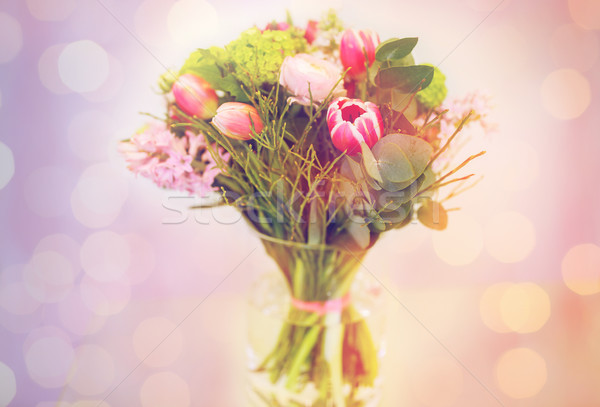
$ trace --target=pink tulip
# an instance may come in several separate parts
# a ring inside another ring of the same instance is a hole
[[[188,73],[180,76],[173,85],[172,91],[176,104],[185,114],[205,120],[213,116],[218,105],[218,97],[216,93],[204,79],[192,73]]]
[[[312,44],[316,37],[319,30],[318,25],[318,21],[313,20],[309,20],[306,27],[304,37],[307,40],[308,44]]]
[[[252,130],[257,133],[261,132],[264,126],[262,121],[257,111],[253,106],[238,102],[225,102],[217,110],[212,122],[215,127],[224,135],[231,138],[241,140],[250,140],[254,135]]]
[[[360,78],[366,73],[366,66],[365,53],[368,59],[368,65],[371,66],[375,59],[375,51],[380,42],[378,34],[370,30],[362,30],[347,29],[343,34],[340,45],[340,56],[342,64],[345,69],[351,68],[347,75],[355,79]]]
[[[334,146],[340,150],[345,151],[348,155],[353,156],[361,151],[360,144],[365,142],[369,148],[372,148],[375,144],[383,135],[383,121],[381,115],[377,106],[370,102],[364,102],[359,99],[338,98],[331,103],[328,109],[327,118],[328,126]]]
[[[308,107],[311,103],[315,104],[323,102],[332,91],[333,97],[345,96],[346,94],[341,78],[341,73],[339,68],[332,63],[308,54],[297,54],[294,56],[289,56],[285,58],[281,66],[280,83],[293,96],[288,99],[290,103],[295,102]]]

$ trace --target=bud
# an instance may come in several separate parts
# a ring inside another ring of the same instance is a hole
[[[231,138],[241,140],[250,140],[253,136],[252,128],[257,133],[261,132],[264,126],[262,121],[256,109],[250,105],[238,102],[228,102],[222,104],[217,110],[216,114],[211,123],[224,135]]]
[[[360,144],[365,142],[370,149],[383,136],[383,121],[381,115],[377,106],[370,102],[364,102],[359,99],[338,98],[331,103],[328,109],[327,118],[328,126],[334,146],[339,150],[344,151],[351,156],[355,155],[361,151]]]
[[[204,79],[192,73],[181,75],[173,85],[172,90],[176,105],[187,115],[205,120],[213,116],[218,105],[218,97],[216,93]]]
[[[305,30],[304,37],[307,40],[308,44],[312,44],[316,37],[319,30],[318,24],[319,24],[317,21],[313,20],[309,20],[307,24],[307,26]]]
[[[361,30],[347,29],[343,34],[340,45],[340,56],[342,64],[346,70],[349,68],[348,76],[354,79],[360,78],[366,73],[366,62],[370,67],[375,59],[375,51],[380,42],[378,34],[370,30]],[[365,60],[365,53],[367,58]]]

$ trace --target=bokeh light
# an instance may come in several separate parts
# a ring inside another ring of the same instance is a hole
[[[496,375],[499,387],[508,396],[515,399],[520,399],[532,397],[536,395],[541,391],[545,384],[547,379],[547,369],[545,360],[539,354],[533,350],[528,348],[516,348],[508,351],[503,354],[498,361],[496,367]]]
[[[411,389],[420,405],[431,407],[448,407],[456,405],[457,402],[464,390],[464,370],[457,364],[451,360],[443,358],[437,358],[436,360],[425,361],[419,366],[415,370],[411,376]]]
[[[108,159],[108,147],[106,142],[109,135],[116,131],[113,122],[110,116],[103,112],[98,110],[90,110],[77,114],[70,122],[67,132],[69,145],[72,151],[80,158],[90,161],[99,161]]]
[[[539,331],[547,322],[551,314],[551,302],[548,293],[537,284],[528,282],[522,283],[499,283],[488,287],[482,295],[480,301],[480,312],[482,320],[489,328],[496,332],[503,333],[509,332],[530,333]]]
[[[551,54],[557,66],[585,71],[589,70],[597,61],[600,55],[600,41],[594,32],[589,31],[573,24],[565,24],[557,28],[554,32],[551,38],[550,47]]]
[[[23,315],[30,314],[37,310],[41,303],[32,297],[23,283],[20,281],[0,285],[0,307],[1,307],[8,312],[15,315]]]
[[[51,92],[55,94],[67,94],[72,92],[62,81],[59,73],[58,60],[64,49],[67,44],[56,44],[47,48],[40,57],[38,63],[38,76],[43,86]]]
[[[510,330],[521,333],[530,333],[535,332],[542,328],[549,319],[551,312],[551,305],[550,298],[546,291],[539,286],[533,283],[520,283],[509,286],[503,294],[499,306],[503,322]]]
[[[500,333],[505,333],[510,331],[510,329],[506,324],[501,313],[500,305],[503,297],[508,288],[512,286],[512,283],[497,283],[487,288],[482,295],[480,301],[480,313],[482,320],[485,324],[488,327],[494,331]]]
[[[23,191],[26,203],[30,210],[41,217],[57,217],[63,215],[68,212],[69,202],[69,194],[75,183],[72,173],[61,167],[57,166],[48,166],[46,167],[39,167],[29,174],[23,185]]]
[[[102,231],[90,235],[84,242],[81,249],[81,263],[85,273],[97,281],[102,282],[112,282],[121,280],[125,274],[130,263],[130,254],[127,242],[123,237],[111,231]]]
[[[86,344],[78,347],[75,351],[75,362],[73,372],[73,377],[69,384],[71,388],[80,394],[86,396],[93,396],[104,392],[109,389],[115,378],[115,365],[114,360],[110,353],[100,346],[93,344]]]
[[[219,19],[215,9],[209,2],[202,0],[179,0],[170,8],[167,18],[168,30],[174,42],[180,46],[192,50],[198,47],[199,41],[205,39],[209,39],[216,34],[219,26]]]
[[[138,7],[135,13],[134,18],[135,31],[146,44],[155,45],[166,43],[169,34],[167,28],[167,17],[173,2],[161,0],[144,0]]]
[[[493,163],[490,176],[495,188],[499,186],[508,192],[519,192],[527,189],[538,179],[540,171],[539,155],[538,150],[534,149],[531,145],[522,139],[510,138],[504,136],[496,140],[492,151],[488,152]]]
[[[95,42],[88,40],[81,40],[67,45],[62,51],[58,59],[58,70],[61,79],[66,86],[73,91],[79,93],[95,91],[105,82],[109,75],[110,70],[108,53],[99,45]]]
[[[61,322],[61,326],[76,335],[83,336],[97,333],[104,325],[106,321],[106,317],[98,315],[90,310],[86,305],[82,297],[80,291],[73,291],[57,305],[58,318]]]
[[[169,365],[176,361],[182,352],[183,344],[183,336],[181,330],[177,328],[175,324],[167,318],[161,317],[153,317],[145,320],[140,323],[135,330],[132,338],[133,346],[136,356],[148,366],[157,367],[164,367]]]
[[[125,81],[125,74],[121,62],[111,55],[108,55],[109,73],[106,79],[99,88],[93,91],[82,93],[82,97],[88,101],[93,102],[105,102],[113,100],[119,93]]]
[[[103,400],[78,400],[73,403],[70,407],[110,407],[109,403]]]
[[[57,336],[47,336],[33,342],[25,352],[25,361],[28,372],[31,378],[39,385],[46,388],[59,388],[68,383],[71,377],[70,373],[74,359],[74,352],[72,346],[64,338]]]
[[[155,249],[148,240],[141,236],[136,234],[123,235],[123,237],[127,242],[131,254],[130,259],[130,263],[127,272],[128,281],[132,284],[139,284],[145,281],[154,270],[156,265],[156,260]]]
[[[71,196],[71,206],[76,219],[86,226],[94,228],[100,228],[108,226],[113,223],[119,214],[122,206],[126,199],[128,194],[127,178],[108,163],[102,163],[88,167],[81,175],[77,184]]]
[[[520,213],[511,211],[496,214],[489,219],[486,225],[485,232],[485,246],[488,253],[498,261],[506,263],[513,263],[521,261],[527,257],[533,249],[535,245],[535,230],[531,221]]]
[[[564,120],[573,119],[579,117],[589,106],[591,99],[591,89],[588,81],[582,74],[575,70],[571,69],[560,69],[551,73],[545,78],[541,88],[541,92],[542,104],[546,110],[556,118]]]
[[[8,406],[15,396],[16,395],[17,387],[15,375],[11,368],[5,364],[0,361],[0,406]]]
[[[572,18],[577,24],[586,29],[600,29],[600,3],[596,0],[568,0],[569,10]]]
[[[46,21],[62,21],[68,18],[74,11],[77,5],[77,0],[53,0],[51,3],[46,0],[27,0],[26,3],[29,10],[33,17],[39,20]]]
[[[49,235],[41,239],[35,247],[34,252],[35,253],[46,251],[54,251],[59,253],[71,262],[71,264],[75,265],[79,264],[80,258],[80,244],[71,237],[64,234],[59,233],[55,234]]]
[[[24,269],[23,274],[23,280],[27,290],[33,298],[41,302],[52,303],[58,302],[65,298],[73,287],[74,281],[77,274],[71,262],[61,254],[57,252],[49,250],[35,253]]]
[[[594,244],[591,243],[587,244],[583,244],[572,247],[563,258],[561,270],[564,281],[567,287],[579,295],[592,295],[600,292],[600,247]]]
[[[9,147],[0,141],[0,191],[9,183],[12,178],[14,174],[15,168],[14,158],[12,152]]]
[[[170,407],[187,407],[191,405],[191,399],[189,387],[185,380],[173,372],[168,371],[155,374],[147,378],[141,387],[140,393],[141,407],[163,407],[168,405]]]
[[[120,313],[128,304],[131,298],[131,290],[130,285],[122,281],[112,282],[108,283],[104,282],[99,282],[86,275],[82,279],[80,285],[81,296],[85,305],[94,313],[101,316],[108,316]]]
[[[19,53],[23,45],[23,37],[21,25],[19,23],[15,18],[5,13],[0,12],[0,64],[3,64],[12,61]]]
[[[440,233],[432,234],[434,251],[446,263],[457,266],[472,263],[479,255],[483,248],[483,231],[481,225],[469,215],[459,212],[454,212],[450,221],[447,229]]]

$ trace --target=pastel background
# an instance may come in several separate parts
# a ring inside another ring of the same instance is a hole
[[[438,64],[448,78],[450,98],[481,88],[493,96],[498,130],[494,135],[473,134],[468,150],[489,152],[471,168],[485,177],[476,187],[455,200],[448,231],[433,232],[415,224],[384,237],[364,262],[367,270],[381,278],[390,291],[385,406],[505,406],[588,407],[600,405],[600,125],[600,2],[596,0],[441,0],[403,1],[303,0],[284,1],[186,0],[25,0],[0,2],[0,406],[35,407],[170,407],[243,405],[244,338],[247,326],[245,294],[257,274],[273,267],[256,240],[232,209],[187,212],[194,199],[159,189],[127,172],[116,150],[117,140],[125,138],[145,121],[139,112],[163,113],[162,99],[155,94],[157,78],[168,68],[176,68],[194,48],[228,43],[245,27],[283,18],[288,8],[300,26],[333,6],[349,26],[377,29],[381,37],[419,36],[416,61]]]

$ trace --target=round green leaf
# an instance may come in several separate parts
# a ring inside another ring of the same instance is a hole
[[[401,59],[410,54],[418,42],[418,38],[404,38],[402,39],[392,38],[380,44],[377,49],[375,57],[377,61],[396,60]]]

